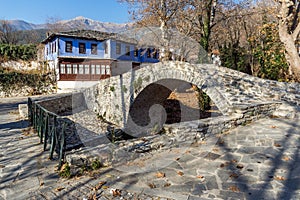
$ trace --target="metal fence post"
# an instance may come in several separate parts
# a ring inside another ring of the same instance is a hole
[[[48,121],[49,115],[46,111],[45,113],[45,119],[44,126],[45,124],[44,129],[43,134],[44,132],[43,136],[44,134],[44,152],[46,150],[48,137]]]
[[[53,159],[53,154],[55,149],[56,143],[57,126],[57,118],[58,117],[54,116],[54,124],[53,131],[51,137],[51,143],[50,150],[50,154],[49,158],[52,159]]]
[[[59,152],[59,169],[61,168],[63,160],[64,154],[65,140],[65,136],[66,122],[63,122],[62,130],[61,134],[61,138],[60,138],[61,140],[59,146],[60,147]]]

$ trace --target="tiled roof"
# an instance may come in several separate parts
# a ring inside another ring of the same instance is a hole
[[[137,41],[135,39],[126,37],[126,36],[120,34],[114,33],[110,33],[93,30],[77,30],[73,31],[68,31],[56,33],[53,33],[41,42],[42,43],[46,44],[47,42],[52,40],[54,37],[58,36],[62,36],[76,38],[84,39],[101,41],[109,39],[114,39],[125,42],[132,43],[137,43]]]

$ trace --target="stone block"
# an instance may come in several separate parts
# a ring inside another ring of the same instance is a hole
[[[25,119],[28,118],[28,105],[26,104],[19,104],[18,107],[19,111],[19,115],[23,118]]]

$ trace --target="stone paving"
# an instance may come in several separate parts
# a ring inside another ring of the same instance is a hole
[[[37,136],[31,131],[27,129],[27,122],[20,119],[16,111],[16,103],[25,100],[19,99],[14,105],[11,100],[1,101],[0,122],[0,199],[145,199],[262,199],[300,199],[300,134],[300,119],[271,118],[261,119],[251,124],[236,128],[222,135],[218,135],[184,148],[177,148],[156,152],[126,165],[116,163],[112,166],[102,168],[86,175],[69,179],[59,178],[55,169],[57,161],[47,160],[48,152],[43,152]],[[155,167],[146,165],[148,158],[155,162]]]

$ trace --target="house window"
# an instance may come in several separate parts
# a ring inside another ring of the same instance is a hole
[[[84,66],[81,64],[78,66],[79,68],[78,74],[84,74]]]
[[[157,59],[158,57],[158,49],[154,49],[154,53],[153,57]]]
[[[84,74],[90,74],[90,70],[89,65],[85,64],[84,67]]]
[[[129,56],[130,56],[130,46],[125,46],[125,50],[126,54],[124,55]]]
[[[60,64],[60,74],[65,74],[66,73],[65,68],[65,64]]]
[[[91,53],[95,55],[97,55],[97,44],[91,44]]]
[[[74,64],[73,67],[73,74],[78,74],[78,68],[77,64]]]
[[[101,65],[101,74],[103,75],[107,74],[105,72],[105,65]]]
[[[89,73],[94,74],[96,74],[96,70],[95,67],[96,69],[95,65],[91,65],[91,72]]]
[[[151,49],[148,49],[147,52],[147,58],[151,58]]]
[[[100,65],[96,65],[96,74],[99,74],[97,75],[101,74],[101,66]]]
[[[72,65],[71,64],[67,64],[66,66],[67,72],[66,70],[66,74],[72,74]]]
[[[116,54],[121,54],[121,45],[122,44],[118,43],[116,45]]]
[[[73,46],[72,41],[66,41],[66,45],[65,52],[68,52],[72,53],[72,48]]]
[[[135,48],[134,55],[134,57],[138,57],[138,55],[139,49],[137,48]]]
[[[85,54],[86,52],[86,47],[85,43],[79,43],[79,53],[81,54]]]
[[[110,66],[108,65],[106,65],[106,74],[109,75],[111,74],[110,70]]]
[[[105,55],[106,54],[108,54],[108,45],[105,41],[104,46]]]
[[[56,52],[56,41],[54,44],[54,52]]]

